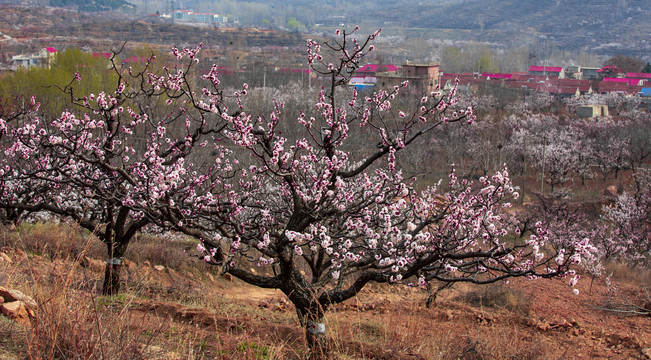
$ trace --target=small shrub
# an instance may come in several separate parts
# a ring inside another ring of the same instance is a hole
[[[245,341],[237,345],[237,352],[243,355],[247,355],[247,359],[254,359],[265,360],[269,359],[269,350],[266,346],[258,344],[254,342]]]
[[[373,321],[374,322],[363,322],[358,325],[360,330],[365,334],[372,337],[381,339],[385,339],[390,334],[387,328],[387,324]]]

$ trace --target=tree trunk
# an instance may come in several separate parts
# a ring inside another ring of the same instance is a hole
[[[297,308],[300,322],[304,326],[307,345],[310,352],[310,359],[328,359],[328,350],[325,325],[323,316],[324,316],[322,309],[316,307],[312,309],[303,309]]]
[[[111,296],[117,295],[120,289],[120,276],[122,264],[114,261],[109,260],[106,265],[105,272],[104,281],[101,294]]]
[[[120,277],[122,265],[122,259],[127,247],[128,241],[114,241],[106,245],[108,246],[107,253],[108,257],[105,270],[104,282],[102,288],[102,294],[110,296],[117,295],[120,289]]]

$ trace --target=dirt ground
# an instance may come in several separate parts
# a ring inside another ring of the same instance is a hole
[[[426,292],[422,289],[370,284],[357,297],[330,309],[326,317],[331,353],[338,359],[651,359],[651,317],[627,313],[631,305],[644,306],[640,291],[650,277],[623,270],[620,266],[610,280],[615,286],[606,286],[605,279],[584,277],[578,286],[580,293],[575,296],[566,281],[513,279],[509,283],[482,287],[460,284],[441,292],[431,308],[425,308]],[[44,340],[33,338],[34,322],[42,329],[40,316],[70,318],[72,313],[80,313],[71,326],[91,328],[101,321],[122,329],[139,350],[141,358],[168,359],[300,359],[306,357],[303,334],[292,306],[281,292],[253,287],[237,280],[191,269],[176,270],[149,263],[128,263],[123,272],[125,290],[121,296],[107,299],[96,294],[103,272],[103,263],[98,259],[86,258],[82,261],[54,259],[10,249],[2,249],[12,261],[0,261],[0,286],[15,288],[36,299],[40,307],[31,325],[21,329],[0,321],[0,344],[6,348],[0,359],[23,359],[31,352],[20,347]],[[91,301],[94,307],[74,307]]]

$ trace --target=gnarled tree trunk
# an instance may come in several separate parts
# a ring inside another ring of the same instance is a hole
[[[122,260],[127,248],[130,239],[121,238],[121,239],[112,241],[107,243],[108,257],[106,264],[104,280],[102,288],[102,294],[110,296],[117,295],[120,289],[120,277],[122,265]]]
[[[108,259],[105,270],[104,281],[102,288],[102,294],[110,296],[117,295],[120,289],[120,276],[122,264],[121,263],[121,259]]]
[[[328,347],[326,335],[326,329],[324,321],[324,312],[322,307],[314,302],[313,301],[310,307],[297,307],[297,311],[301,324],[305,329],[305,334],[307,345],[310,351],[310,359],[324,359],[328,358]]]

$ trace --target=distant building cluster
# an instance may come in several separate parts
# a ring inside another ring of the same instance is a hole
[[[420,64],[407,62],[400,67],[389,64],[368,64],[359,68],[350,80],[349,85],[361,90],[376,87],[392,87],[405,81],[409,81],[411,89],[416,92],[429,92],[437,88],[449,89],[458,81],[458,87],[465,89],[470,92],[480,86],[484,85],[514,89],[545,92],[559,96],[579,96],[588,94],[617,92],[624,95],[633,96],[651,97],[651,74],[624,72],[615,66],[609,65],[601,68],[576,66],[561,67],[547,66],[531,66],[527,72],[499,73],[461,73],[453,74],[440,72],[439,63]],[[603,109],[596,109],[594,113],[601,113]]]
[[[194,23],[205,23],[209,24],[216,23],[227,23],[229,19],[225,16],[221,16],[217,14],[213,13],[194,12],[190,10],[174,10],[171,15],[171,17],[174,21]]]
[[[609,65],[601,68],[576,66],[561,67],[545,66],[531,66],[527,72],[515,72],[507,74],[495,73],[471,73],[445,74],[441,75],[441,83],[446,84],[452,83],[458,79],[460,85],[465,85],[469,87],[478,86],[483,84],[507,88],[528,90],[545,92],[559,96],[578,96],[587,94],[616,92],[624,95],[637,96],[649,96],[651,85],[651,73],[637,73],[625,72],[615,66]]]

